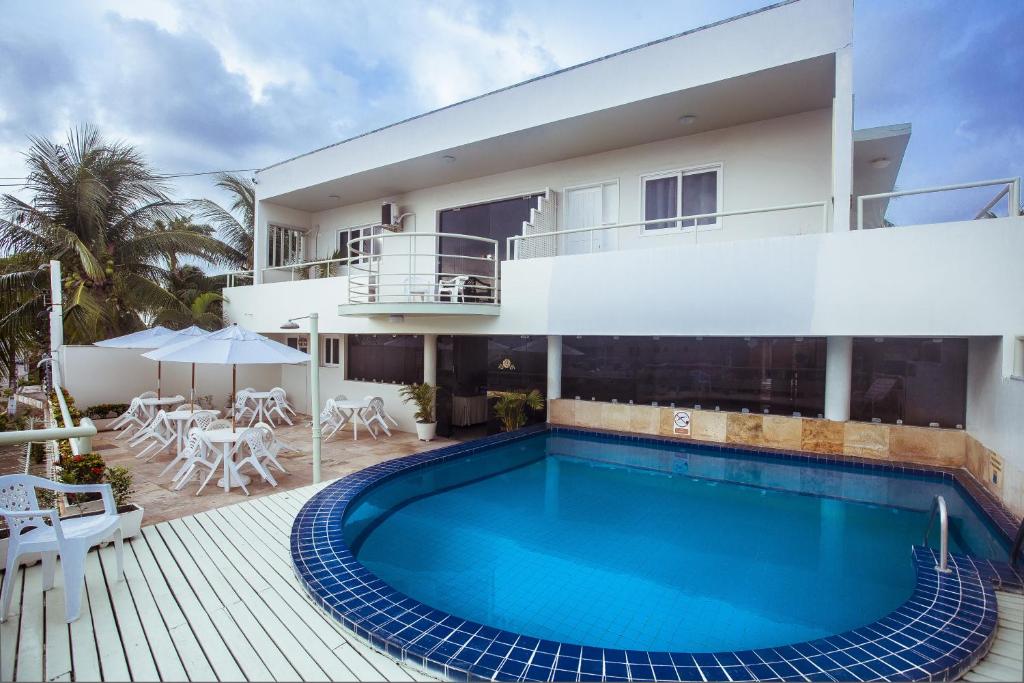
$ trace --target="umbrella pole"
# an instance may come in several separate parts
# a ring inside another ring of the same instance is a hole
[[[234,363],[232,366],[232,390],[231,394],[232,412],[232,432],[235,432],[235,426],[236,410],[234,409],[237,402],[236,399],[236,371],[237,367]]]
[[[190,396],[190,400],[191,412],[194,412],[194,397],[195,375],[195,363],[191,363],[191,377]]]
[[[158,361],[157,386],[157,398],[160,399],[161,397],[161,373],[162,365],[161,361]]]

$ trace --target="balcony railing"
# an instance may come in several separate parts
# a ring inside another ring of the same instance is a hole
[[[890,223],[879,226],[865,226],[865,202],[870,201],[887,200],[907,196],[946,192],[986,187],[1001,187],[1000,191],[974,216],[974,220],[994,216],[990,212],[1003,198],[1007,198],[1007,216],[1021,216],[1021,209],[1020,178],[1005,178],[999,179],[955,184],[908,190],[902,190],[861,196],[857,197],[857,229],[861,230],[867,227],[891,227]]]
[[[348,304],[498,304],[500,285],[499,243],[495,240],[476,236],[433,232],[410,232],[406,233],[387,233],[357,237],[348,242],[350,253],[355,254],[348,262]]]
[[[624,223],[558,230],[527,235],[518,235],[507,238],[507,257],[514,260],[527,258],[535,254],[554,255],[555,249],[551,247],[555,241],[570,235],[590,234],[590,238],[587,242],[592,250],[595,243],[594,236],[603,233],[639,228],[676,224],[683,227],[685,234],[689,234],[693,244],[699,244],[701,233],[717,227],[719,218],[794,211],[810,209],[817,209],[820,213],[820,223],[818,228],[808,232],[827,232],[829,224],[829,204],[823,201],[819,201],[758,208],[691,215]],[[678,231],[666,234],[679,235]]]

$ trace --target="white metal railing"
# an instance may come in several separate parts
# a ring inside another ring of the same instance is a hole
[[[1020,177],[962,183],[909,190],[905,190],[857,196],[857,230],[864,229],[864,204],[866,200],[873,200],[888,199],[907,196],[995,186],[1005,186],[1001,192],[983,208],[975,218],[981,218],[1004,197],[1008,197],[1008,216],[1020,216]]]
[[[570,235],[586,233],[594,234],[606,231],[615,231],[628,228],[647,227],[652,225],[678,223],[685,228],[689,222],[693,236],[693,243],[698,243],[699,239],[698,234],[705,225],[697,225],[701,221],[729,217],[810,209],[819,209],[821,213],[821,232],[827,232],[829,225],[829,202],[817,201],[750,209],[726,211],[623,223],[551,231],[526,235],[518,235],[507,238],[507,258],[511,260],[519,259],[520,246],[529,240],[558,238]],[[593,238],[589,242],[593,245]]]
[[[929,543],[929,538],[936,515],[938,515],[940,522],[940,559],[936,569],[944,574],[950,571],[948,567],[948,516],[947,505],[942,495],[936,495],[933,500],[932,504],[927,528],[924,538],[924,545],[927,547]]]
[[[350,253],[355,254],[349,265],[348,296],[350,303],[463,303],[498,304],[500,285],[500,245],[496,240],[471,235],[431,232],[405,232],[360,236],[348,241]],[[459,246],[464,253],[442,252],[442,246]],[[425,241],[429,246],[424,249],[417,248]]]
[[[226,287],[244,286],[254,284],[254,270],[237,270],[222,274],[226,277]]]
[[[270,267],[263,269],[264,274],[268,272],[289,272],[290,280],[303,279],[316,279],[343,275],[342,268],[360,259],[356,257],[347,257],[304,262],[299,262],[278,266]]]

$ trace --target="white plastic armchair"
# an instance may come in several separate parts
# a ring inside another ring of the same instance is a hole
[[[360,418],[363,422],[374,439],[376,439],[377,435],[375,425],[384,431],[388,436],[392,436],[384,418],[384,403],[382,398],[378,397],[371,397],[369,400],[369,405],[360,412]]]
[[[383,403],[383,399],[380,399],[380,404],[377,410],[380,415],[386,420],[391,422],[396,427],[399,425],[398,421],[391,416],[386,410]],[[380,398],[373,396],[367,396],[363,399],[368,403],[372,402],[376,398]]]
[[[127,436],[134,429],[143,429],[147,423],[148,419],[148,415],[144,409],[140,398],[137,397],[132,399],[127,410],[114,421],[111,425],[111,429],[116,430],[125,429],[114,438],[119,439]]]
[[[10,533],[5,570],[0,596],[0,621],[7,621],[19,556],[31,553],[41,553],[43,560],[43,591],[53,588],[57,557],[59,554],[64,580],[66,622],[76,621],[80,614],[86,555],[92,546],[113,539],[115,544],[118,577],[123,579],[123,548],[121,527],[110,485],[69,485],[30,475],[0,475],[0,515],[7,523]],[[101,493],[104,505],[104,514],[62,520],[55,509],[40,510],[35,488],[62,493]]]
[[[160,409],[147,428],[139,432],[137,436],[129,443],[132,447],[136,446],[147,440],[150,442],[135,456],[140,459],[151,460],[174,443],[177,438],[176,429],[171,425],[166,416],[166,411]]]
[[[282,387],[275,387],[270,390],[272,394],[275,392],[280,391],[284,399],[284,406],[287,410],[287,411],[293,415],[298,415],[287,399],[287,395],[285,391]]]
[[[276,413],[279,417],[290,425],[293,424],[286,411],[288,407],[285,390],[281,388],[275,388],[270,391],[269,406],[266,410],[266,415],[271,420]]]
[[[335,403],[335,399],[328,399],[322,409],[319,418],[321,428],[325,431],[331,429],[330,433],[324,435],[324,439],[330,439],[338,430],[342,428],[347,421],[343,415],[337,409]]]
[[[235,419],[236,423],[240,423],[248,417],[251,423],[257,416],[256,407],[251,398],[251,391],[244,389],[237,392],[234,403],[228,412],[229,416],[233,415]]]
[[[252,426],[261,432],[265,453],[260,456],[260,462],[269,470],[268,462],[281,472],[287,474],[287,470],[283,466],[277,459],[277,455],[283,450],[294,450],[291,446],[278,439],[274,433],[272,426],[264,422],[259,422]]]
[[[263,443],[263,429],[247,428],[239,437],[234,448],[234,462],[228,464],[237,476],[243,465],[249,465],[265,480],[275,487],[277,486],[276,480],[263,463],[268,453]],[[239,485],[248,496],[250,491],[240,476],[237,480]]]
[[[443,297],[447,295],[452,304],[464,300],[464,290],[470,276],[463,275],[459,275],[449,278],[440,280],[438,284],[438,299],[443,301]]]

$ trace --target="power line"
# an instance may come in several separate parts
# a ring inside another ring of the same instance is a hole
[[[168,173],[160,173],[154,174],[154,178],[164,179],[210,175],[226,173],[235,173],[250,172],[260,170],[257,168],[247,168],[243,169],[217,170],[194,172]],[[0,176],[0,180],[15,180],[26,181],[21,183],[0,184],[0,187],[11,187],[24,185],[29,179],[25,177],[4,177]]]

